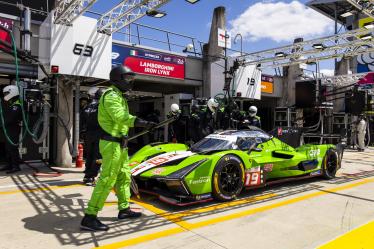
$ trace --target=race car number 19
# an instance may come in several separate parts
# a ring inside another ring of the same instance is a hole
[[[260,185],[262,182],[261,170],[256,168],[246,171],[245,174],[245,184],[243,184],[247,187]]]

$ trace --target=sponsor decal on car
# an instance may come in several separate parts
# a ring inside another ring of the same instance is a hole
[[[196,195],[195,198],[197,200],[201,200],[208,199],[212,197],[211,193],[207,193],[207,194]]]
[[[314,176],[321,175],[321,170],[319,170],[317,171],[312,172],[311,171],[310,176]]]
[[[309,152],[309,156],[312,157],[317,157],[320,153],[320,149],[318,148],[316,149],[311,149]]]
[[[188,157],[194,154],[193,152],[189,151],[174,151],[176,152],[171,152],[162,154],[158,156],[152,158],[140,164],[132,169],[131,172],[132,175],[136,176],[144,172],[161,165],[168,162]]]
[[[263,168],[265,172],[271,172],[273,169],[273,164],[269,164],[271,163],[267,164],[264,164]]]
[[[158,175],[162,174],[165,170],[165,168],[159,167],[161,168],[157,168],[152,171],[152,174],[157,175]]]
[[[196,184],[206,183],[210,182],[210,177],[208,176],[203,176],[197,179],[189,180],[189,184],[193,185]]]

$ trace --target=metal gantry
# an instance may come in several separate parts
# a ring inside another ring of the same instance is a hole
[[[127,26],[133,22],[146,15],[147,11],[154,10],[165,4],[171,0],[124,0],[116,6],[101,16],[98,22],[98,31],[108,33],[106,34],[111,34],[118,31],[123,28]]]
[[[374,18],[374,1],[372,0],[347,0],[347,2],[348,2],[359,10],[361,11],[369,17]]]
[[[57,24],[71,25],[73,21],[83,14],[86,10],[92,6],[97,0],[60,0],[56,3],[55,14],[54,12],[55,18],[54,22]]]
[[[236,57],[244,61],[245,65],[253,64],[259,67],[280,67],[294,65],[304,63],[311,63],[323,60],[344,57],[350,57],[371,52],[374,52],[374,44],[372,36],[373,29],[368,29],[362,28],[343,33],[322,38],[314,39],[297,43],[290,45],[276,48],[248,54],[244,56]]]

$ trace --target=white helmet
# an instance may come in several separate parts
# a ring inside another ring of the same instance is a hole
[[[219,105],[218,101],[216,99],[212,98],[210,98],[207,103],[207,105],[211,112],[215,113]]]
[[[178,113],[180,109],[179,110],[179,105],[175,103],[171,105],[171,112],[174,113]]]
[[[98,87],[93,87],[89,88],[89,89],[87,93],[88,93],[88,94],[91,98],[95,98],[96,94],[99,89]]]
[[[5,101],[8,101],[13,98],[19,96],[19,90],[17,86],[13,85],[8,85],[10,86],[6,86],[3,90],[4,98]]]
[[[249,116],[251,117],[255,117],[257,113],[257,107],[255,106],[250,106],[249,109]]]

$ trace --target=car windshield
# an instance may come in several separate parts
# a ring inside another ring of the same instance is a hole
[[[226,131],[210,135],[206,137],[191,147],[191,151],[196,152],[205,152],[223,150],[233,150],[231,149],[248,150],[252,144],[260,144],[267,141],[272,138],[267,134],[260,130],[253,130],[247,131]]]
[[[203,152],[219,150],[227,150],[234,149],[234,147],[235,143],[233,141],[221,139],[206,137],[191,147],[191,151],[198,152]]]

